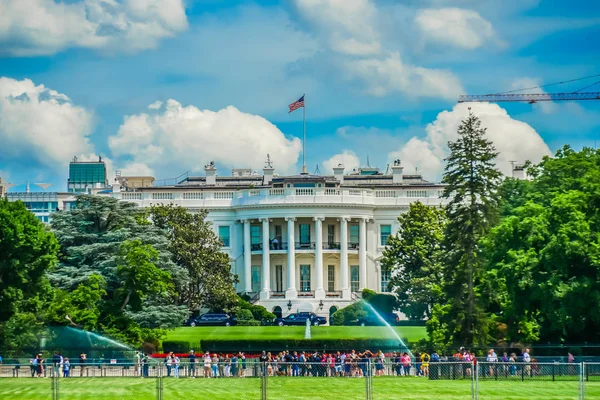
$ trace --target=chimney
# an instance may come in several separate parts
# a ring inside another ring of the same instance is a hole
[[[519,180],[525,180],[526,178],[526,172],[524,166],[516,164],[513,164],[512,171],[512,177]]]
[[[403,182],[403,167],[401,164],[400,158],[396,160],[395,159],[392,168],[391,166],[392,172],[392,178],[393,184],[402,184]]]
[[[265,165],[263,169],[263,185],[268,185],[271,183],[274,173],[274,168],[273,168],[271,159],[269,154],[267,154],[267,159],[265,163]]]
[[[344,180],[344,165],[340,163],[338,166],[333,168],[334,174],[335,179],[339,181],[340,185],[343,184]]]
[[[214,161],[211,161],[210,163],[205,166],[206,177],[205,181],[206,185],[216,185],[216,175],[217,169],[215,168]]]

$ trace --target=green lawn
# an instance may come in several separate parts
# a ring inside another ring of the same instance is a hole
[[[166,340],[197,342],[203,340],[261,340],[284,339],[304,339],[305,327],[286,326],[282,327],[277,326],[257,327],[234,326],[232,327],[181,327],[168,332]],[[387,327],[334,326],[311,327],[312,339],[393,339],[394,336]],[[408,326],[410,327],[394,327],[400,338],[405,338],[412,343],[427,335],[424,327]]]
[[[365,399],[366,379],[360,378],[269,377],[267,385],[268,398],[276,400],[287,399],[330,399],[336,397],[352,400]],[[65,400],[99,400],[103,399],[148,400],[156,398],[156,380],[135,378],[71,378],[59,380],[59,398]],[[260,399],[260,380],[255,378],[199,379],[182,379],[164,378],[163,383],[163,400],[187,399]],[[414,377],[404,378],[403,377],[373,377],[373,399],[442,399],[446,400],[471,399],[471,382],[446,380],[433,381]],[[534,399],[555,400],[578,399],[578,382],[492,381],[479,381],[479,400],[530,400]],[[1,378],[0,383],[0,400],[51,400],[51,379],[11,378]],[[588,382],[586,388],[586,399],[600,399],[600,382]]]

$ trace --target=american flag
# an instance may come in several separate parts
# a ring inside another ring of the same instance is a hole
[[[305,106],[304,99],[305,95],[304,95],[297,100],[289,105],[289,113],[290,113],[296,110]]]

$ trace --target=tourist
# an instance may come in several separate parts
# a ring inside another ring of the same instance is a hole
[[[531,374],[531,366],[529,365],[531,361],[530,352],[529,348],[526,348],[522,356],[522,360],[525,365],[524,368],[525,375],[530,376]]]
[[[517,357],[515,353],[511,353],[511,355],[509,361],[511,365],[509,369],[510,369],[510,373],[513,377],[516,373],[517,367],[516,368]]]
[[[221,353],[218,358],[218,377],[222,378],[225,377],[225,359],[223,354]]]
[[[174,354],[173,357],[174,376],[175,378],[179,378],[179,374],[180,360],[178,356]]]
[[[148,377],[149,375],[149,360],[147,355],[145,354],[144,354],[141,361],[142,361],[143,378],[144,377]]]
[[[136,376],[141,376],[141,356],[139,351],[136,351],[135,356],[135,364],[136,362],[134,374]]]
[[[231,376],[233,377],[237,377],[238,373],[238,357],[236,353],[234,353],[232,358],[231,361]],[[263,367],[264,367],[261,363],[261,372],[263,372]]]
[[[37,369],[37,377],[40,378],[41,378],[44,372],[44,366],[43,364],[45,360],[44,361],[43,357],[41,353],[36,357],[38,358]]]
[[[205,378],[210,378],[212,374],[211,373],[211,366],[212,360],[210,355],[208,352],[203,354],[203,373]]]
[[[82,353],[79,358],[80,372],[80,377],[83,377],[84,375],[84,371],[87,357],[86,354]]]
[[[510,360],[507,354],[507,352],[504,352],[502,357],[501,359],[502,363],[502,367],[503,375],[506,377],[508,374],[508,364]]]
[[[415,355],[415,376],[422,376],[421,366],[422,364],[422,360],[420,352]]]
[[[262,351],[262,353],[260,357],[259,356],[260,366],[261,375],[264,376],[267,362],[268,362],[268,358],[265,351]]]
[[[167,356],[165,360],[166,367],[167,371],[167,377],[170,377],[173,364],[173,352],[170,352]]]
[[[30,360],[31,372],[31,376],[32,378],[36,376],[38,368],[38,363],[39,361],[38,356],[34,356],[34,358]]]
[[[196,374],[195,366],[196,362],[196,357],[194,353],[194,350],[190,350],[189,357],[188,355],[189,369],[189,375],[191,378],[195,378]]]
[[[494,350],[490,349],[487,356],[486,361],[489,363],[496,363],[498,360],[497,356]],[[496,365],[490,365],[489,368],[489,376],[494,376],[495,374],[496,369]]]
[[[241,376],[244,377],[245,377],[246,371],[245,371],[247,367],[245,353],[243,352],[240,353],[241,372]]]
[[[224,369],[224,376],[226,377],[230,377],[231,375],[231,359],[229,356],[229,354],[225,354],[224,361],[225,364]]]
[[[422,372],[422,376],[427,377],[429,377],[429,371],[430,355],[425,352],[423,352],[420,356],[422,361],[421,368]]]
[[[63,368],[63,375],[66,379],[67,378],[69,377],[70,369],[70,363],[68,358],[64,358],[63,363],[62,370]]]
[[[407,352],[404,352],[402,356],[401,357],[401,361],[403,369],[404,374],[405,376],[409,376],[410,375],[411,361],[410,357]]]
[[[218,378],[218,367],[219,359],[216,353],[214,353],[211,361],[212,375],[213,377]],[[209,357],[210,359],[210,355],[209,353]]]

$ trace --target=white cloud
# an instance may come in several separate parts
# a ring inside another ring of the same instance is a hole
[[[87,0],[67,3],[54,0],[11,0],[0,3],[0,52],[15,56],[31,56],[52,54],[71,47],[98,49],[113,51],[134,52],[156,47],[160,39],[173,36],[187,28],[187,21],[183,0]]]
[[[498,168],[506,175],[511,175],[511,161],[523,162],[527,160],[538,163],[544,155],[551,155],[550,150],[538,133],[528,124],[511,118],[505,110],[496,104],[484,103],[473,103],[471,104],[457,104],[452,110],[439,113],[435,121],[427,125],[426,130],[427,136],[423,139],[415,137],[409,140],[405,146],[389,154],[389,160],[400,158],[405,166],[407,172],[413,172],[416,168],[423,173],[424,177],[431,180],[440,178],[443,171],[444,159],[447,155],[447,142],[456,140],[458,136],[457,131],[459,124],[468,116],[469,108],[482,121],[482,126],[487,128],[487,136],[493,143],[499,154],[496,160]]]
[[[375,29],[376,9],[374,4],[368,0],[355,0],[351,1],[339,0],[295,0],[296,5],[300,13],[315,26],[327,41],[332,50],[345,54],[356,55],[368,55],[375,54],[380,51],[379,34]]]
[[[344,149],[342,153],[333,155],[332,157],[322,163],[325,168],[326,173],[333,173],[333,168],[338,166],[339,164],[343,164],[345,168],[345,174],[352,170],[360,167],[360,159],[353,151]]]
[[[301,149],[301,141],[297,138],[289,139],[274,125],[260,116],[244,113],[232,106],[217,111],[201,110],[193,106],[184,106],[171,98],[160,109],[152,112],[126,116],[116,135],[109,138],[109,145],[115,158],[121,156],[129,158],[130,167],[136,171],[153,172],[160,174],[169,174],[201,170],[208,161],[214,161],[222,167],[251,167],[256,168],[263,165],[266,155],[270,154],[277,172],[284,173],[296,172],[295,166]],[[228,174],[221,169],[222,176]]]
[[[386,45],[385,43],[394,43],[396,39],[385,41],[384,34],[379,28],[383,20],[381,12],[371,0],[346,1],[342,0],[295,0],[297,8],[302,16],[317,28],[317,32],[330,50],[338,55],[337,63],[349,80],[358,80],[364,84],[366,93],[375,96],[383,96],[398,92],[411,97],[439,97],[449,99],[455,98],[462,90],[459,80],[450,71],[426,68],[408,64],[403,62],[397,49]]]
[[[415,18],[416,25],[419,29],[422,36],[430,41],[458,47],[471,50],[478,48],[490,43],[503,44],[497,38],[492,24],[481,16],[477,11],[467,9],[453,8],[440,8],[438,9],[429,9],[419,10]]]
[[[422,96],[455,99],[459,93],[464,92],[458,78],[450,72],[445,70],[430,69],[403,64],[398,53],[394,52],[384,57],[352,60],[347,63],[348,73],[352,76],[359,77],[368,83],[367,92],[374,96],[384,96],[390,93],[399,92],[403,93],[410,97],[417,97]]]
[[[90,143],[88,137],[92,130],[92,114],[82,107],[74,105],[67,96],[45,87],[44,85],[36,85],[31,80],[27,79],[20,81],[4,77],[0,77],[0,160],[16,161],[29,160],[56,171],[65,171],[65,166],[72,157],[80,154],[93,152],[93,147]]]

